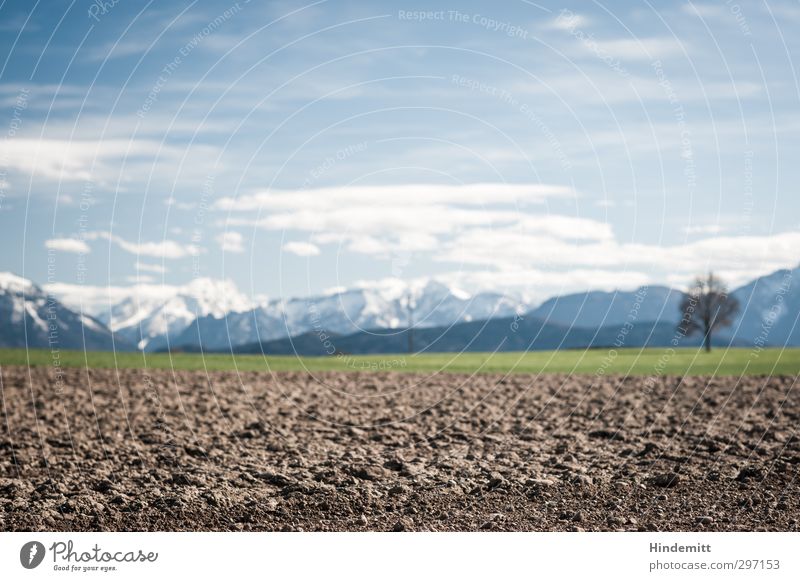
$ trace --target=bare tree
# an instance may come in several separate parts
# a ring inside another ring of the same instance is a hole
[[[711,342],[712,334],[719,328],[730,326],[739,310],[739,303],[737,299],[727,294],[727,290],[723,282],[711,272],[705,277],[697,277],[691,289],[683,298],[680,304],[682,316],[677,329],[689,336],[700,331],[703,335],[703,344],[707,352],[711,350]]]

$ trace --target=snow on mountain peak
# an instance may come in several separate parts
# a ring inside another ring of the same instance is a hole
[[[26,292],[31,292],[37,289],[33,282],[10,272],[0,272],[0,290],[17,293]]]
[[[76,297],[95,296],[93,313],[113,331],[140,348],[147,346],[152,339],[179,332],[186,328],[195,318],[209,315],[220,318],[232,311],[247,311],[253,306],[231,280],[219,280],[200,277],[183,285],[141,284],[128,287],[93,287],[85,289],[76,285],[53,285],[52,291],[65,296],[66,301],[77,303]]]
[[[408,281],[392,277],[371,281],[356,281],[352,287],[337,286],[327,290],[324,294],[328,296],[335,295],[354,290],[369,291],[378,295],[385,301],[407,301],[409,294],[415,299],[424,296],[433,296],[446,297],[451,295],[461,300],[468,300],[472,297],[470,293],[447,284],[434,278],[421,278]]]
[[[218,317],[223,316],[231,311],[244,311],[252,308],[251,302],[242,294],[231,280],[227,279],[222,280],[206,278],[196,278],[180,289],[176,296],[188,296],[195,300],[203,315],[211,314]]]
[[[419,327],[429,327],[513,314],[526,307],[518,300],[498,293],[480,293],[473,295],[439,280],[424,277],[408,281],[395,278],[358,282],[350,287],[336,287],[319,296],[300,298],[287,298],[253,301],[241,293],[232,281],[207,278],[197,278],[183,285],[142,284],[127,288],[108,287],[94,293],[106,298],[91,312],[123,339],[144,349],[159,349],[174,345],[183,332],[196,335],[190,327],[195,320],[203,319],[205,327],[224,338],[230,335],[230,344],[241,344],[265,338],[276,338],[300,334],[318,328],[338,333],[351,333],[361,330],[404,327],[412,322]],[[83,301],[92,293],[75,285],[48,286],[48,290],[64,292]],[[412,301],[413,313],[408,310],[409,297]],[[181,341],[192,340],[182,336]]]

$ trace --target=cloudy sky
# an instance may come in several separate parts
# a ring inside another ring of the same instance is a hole
[[[799,66],[800,5],[796,2],[541,2],[227,2],[76,2],[5,2],[0,6],[0,96],[3,106],[0,135],[0,267],[42,282],[93,287],[145,284],[186,284],[196,277],[227,278],[250,295],[295,296],[391,278],[410,280],[434,276],[470,290],[492,288],[540,298],[575,289],[631,287],[646,283],[686,284],[693,274],[714,268],[733,285],[800,261]]]

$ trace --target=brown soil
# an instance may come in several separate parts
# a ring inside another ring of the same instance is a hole
[[[2,368],[3,423],[0,433],[0,528],[8,530],[799,530],[800,404],[794,378],[658,378],[649,386],[647,378],[534,376],[323,373],[243,374],[125,370],[66,370],[60,381],[51,369]]]

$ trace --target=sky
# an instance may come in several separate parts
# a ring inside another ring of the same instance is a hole
[[[685,288],[696,274],[712,269],[733,287],[768,272],[800,264],[800,148],[800,83],[796,75],[800,5],[796,2],[501,2],[164,2],[6,1],[0,4],[0,269],[78,293],[108,288],[185,285],[200,277],[230,280],[249,297],[309,296],[338,288],[433,277],[470,291],[497,290],[540,300],[567,292],[664,284]]]

